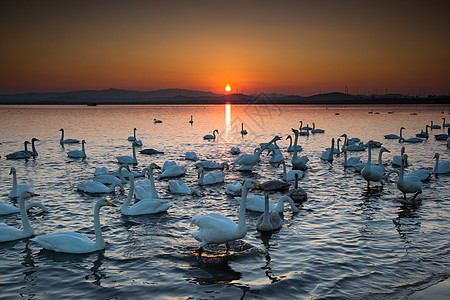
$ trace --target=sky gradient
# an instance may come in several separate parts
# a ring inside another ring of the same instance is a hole
[[[344,92],[346,85],[350,94],[393,93],[421,95],[450,93],[450,22],[448,1],[349,1],[234,1],[94,1],[19,1],[4,2],[0,11],[0,30],[2,42],[0,49],[0,94],[118,88],[146,91],[167,88],[182,88],[224,93],[225,84],[230,84],[233,92],[237,91],[247,93],[274,92],[307,96],[312,94],[336,91]]]

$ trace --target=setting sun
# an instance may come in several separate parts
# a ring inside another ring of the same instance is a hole
[[[230,84],[227,84],[225,87],[225,91],[228,92],[232,91],[231,90],[231,88]]]

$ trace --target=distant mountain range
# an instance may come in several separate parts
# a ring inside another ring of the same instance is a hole
[[[199,91],[184,89],[164,89],[152,91],[140,91],[116,89],[109,89],[105,90],[85,90],[64,92],[32,93],[0,95],[0,105],[23,104],[63,104],[96,105],[151,104],[156,104],[160,105],[169,104],[173,105],[194,104],[223,104],[227,103],[236,104],[406,104],[435,103],[450,104],[450,96],[429,96],[425,98],[407,96],[399,94],[377,95],[354,95],[336,92],[321,94],[305,97],[294,95],[277,94],[277,93],[249,95],[239,93],[226,95],[209,92]]]

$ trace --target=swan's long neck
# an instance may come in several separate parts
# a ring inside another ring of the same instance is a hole
[[[137,162],[136,153],[135,149],[135,145],[133,142],[132,147],[133,161],[136,162]]]
[[[17,193],[17,176],[15,170],[13,173],[13,183],[12,190],[14,195],[18,194]]]
[[[95,247],[96,249],[100,249],[104,248],[105,244],[102,234],[101,230],[99,212],[100,214],[100,207],[101,207],[99,202],[97,202],[94,208],[94,220],[95,240]]]
[[[134,140],[136,140],[136,128],[134,128],[134,134],[133,137],[134,135]]]
[[[269,222],[269,199],[268,192],[267,189],[264,193],[265,199],[265,204],[264,209],[263,218],[262,222],[261,227],[266,228],[264,227],[269,227],[270,223]]]
[[[405,163],[404,156],[402,153],[401,158],[401,167],[400,169],[398,181],[401,182],[399,181],[403,181],[404,175],[404,165]]]
[[[436,160],[435,165],[433,169],[433,173],[438,174],[439,160],[439,156],[436,156]]]
[[[200,170],[200,174],[199,183],[201,185],[203,185],[204,181],[204,170],[202,170],[204,169]]]
[[[290,197],[284,197],[284,196],[280,198],[277,204],[277,211],[279,212],[283,212],[284,210],[284,202],[288,202],[290,204],[293,211],[298,211],[298,210],[295,205],[293,201]]]
[[[149,177],[151,190],[152,196],[152,198],[159,199],[159,196],[155,186],[153,174],[153,168],[151,167],[149,168],[148,169]]]
[[[22,223],[23,228],[23,232],[28,236],[33,235],[33,230],[29,222],[26,210],[25,203],[25,197],[21,196],[19,198],[19,205]]]
[[[214,130],[213,133],[214,140],[216,137],[216,133],[215,135],[216,130]]]
[[[333,159],[334,145],[335,141],[333,137],[331,147],[328,157],[328,161],[332,161]]]
[[[259,157],[261,153],[271,145],[275,140],[275,138],[273,139],[268,143],[259,149],[255,154]]]
[[[400,139],[404,137],[402,137],[402,132],[404,128],[402,127],[400,130]]]
[[[371,154],[372,147],[370,143],[369,142],[368,151],[368,156],[367,165],[370,166],[371,162],[371,158],[372,152]]]
[[[343,147],[349,146],[348,145],[348,138],[346,134],[342,135],[344,136],[344,143]]]
[[[36,156],[37,152],[35,146],[35,140],[32,140],[32,151]]]
[[[124,182],[125,184],[126,180],[123,175],[122,173],[122,169],[125,167],[121,166],[120,165],[118,173],[118,176],[123,184]]]
[[[383,166],[382,159],[382,153],[385,151],[380,150],[378,160],[378,164],[381,168]]]
[[[82,151],[83,155],[87,155],[85,153],[85,143],[82,143]]]
[[[315,128],[315,123],[313,121],[313,126],[312,130],[316,129]]]
[[[283,158],[282,162],[283,166],[283,179],[286,180],[287,180],[287,175],[286,164]]]
[[[131,202],[132,198],[134,194],[135,184],[135,179],[133,174],[131,172],[129,176],[130,182],[130,189],[127,198],[123,204],[121,208],[122,212],[124,210],[122,209],[128,208]]]
[[[243,132],[243,123],[241,123],[241,129]]]
[[[288,138],[290,141],[289,147],[287,148],[291,148],[292,146],[292,138],[289,134]]]
[[[295,189],[298,189],[298,178],[299,178],[298,174],[295,174],[295,186],[294,184]]]
[[[246,221],[246,205],[248,193],[249,189],[244,186],[242,189],[242,196],[239,211],[238,220],[237,233],[242,235],[242,236],[246,234],[247,230]]]
[[[337,142],[337,150],[341,151],[340,146],[340,139],[338,139]]]
[[[297,152],[298,134],[299,136],[298,131],[293,132],[295,133],[294,144],[294,152],[292,160],[293,159],[297,159],[298,155]]]
[[[116,186],[119,185],[116,181],[115,183],[113,183],[110,187],[108,191],[110,193],[114,191]]]
[[[61,135],[60,142],[63,142],[64,138],[64,130],[61,130]]]
[[[24,149],[26,153],[28,152],[27,145],[26,141],[24,144]]]
[[[348,162],[347,157],[347,151],[344,150],[344,166],[347,166]]]

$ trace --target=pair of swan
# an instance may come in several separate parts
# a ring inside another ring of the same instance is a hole
[[[209,134],[204,136],[203,139],[214,140],[216,139],[216,133],[215,135],[216,131],[218,135],[219,133],[220,132],[216,129],[215,129],[212,134],[213,135]]]
[[[289,139],[290,141],[290,143],[287,150],[288,152],[292,152],[294,151],[294,147],[292,141],[292,136],[290,135],[288,135],[286,139]],[[297,151],[301,151],[303,150],[301,145],[297,145]]]
[[[135,142],[136,144],[136,146],[142,146],[143,144],[141,140],[137,140],[136,133],[137,129],[135,127],[133,130],[133,136],[130,136],[126,139],[131,142]]]
[[[76,139],[64,139],[64,129],[62,128],[58,131],[62,131],[61,132],[60,144],[65,144],[76,143],[80,143],[80,141]]]
[[[135,192],[135,179],[132,173],[130,173],[130,189],[127,198],[121,207],[121,211],[123,215],[130,215],[134,216],[138,215],[153,214],[163,212],[165,211],[173,205],[173,203],[166,200],[161,199],[157,198],[146,198],[139,201],[134,204],[135,205],[130,206],[131,201]]]
[[[29,183],[24,183],[18,184],[17,182],[17,178],[16,169],[11,167],[9,175],[12,175],[13,178],[11,179],[13,180],[12,187],[8,195],[9,198],[16,198],[20,196],[24,191],[31,191],[32,187],[33,186]]]
[[[0,242],[4,242],[17,240],[30,237],[34,235],[34,232],[29,222],[25,205],[25,200],[29,199],[30,197],[39,196],[39,195],[29,191],[23,191],[19,196],[18,203],[19,201],[19,209],[21,216],[22,226],[22,230],[18,229],[15,227],[7,225],[3,223],[0,223]]]
[[[276,141],[281,139],[279,136],[275,136],[269,143],[265,143],[261,148],[255,151],[255,153],[251,154],[244,154],[240,156],[233,162],[233,166],[237,165],[241,165],[240,169],[238,170],[245,171],[251,171],[253,167],[253,166],[257,164],[259,160],[260,154],[266,149],[273,143]]]
[[[420,133],[416,134],[416,137],[428,139],[429,137],[428,128],[431,127],[427,124],[425,128],[425,133],[422,129]]]
[[[363,177],[367,182],[367,188],[369,189],[371,180],[373,182],[380,182],[382,187],[383,187],[383,182],[382,180],[384,172],[384,168],[382,162],[377,165],[373,165],[371,162],[371,154],[373,145],[373,141],[369,141],[368,154],[368,159],[365,167],[361,170],[361,174]],[[380,156],[381,158],[381,153],[385,152],[389,152],[386,148],[382,148],[381,150],[380,148]]]
[[[246,209],[250,211],[260,212],[264,212],[265,208],[265,196],[256,195],[254,196],[247,196],[246,203]],[[291,207],[294,212],[298,212],[299,210],[295,205],[295,204],[291,198],[287,196],[286,197],[282,196],[278,201],[276,206],[273,202],[269,201],[269,210],[274,211],[281,213],[284,211],[284,204],[285,202],[289,203]],[[240,197],[235,197],[233,198],[242,205],[243,200],[244,196]]]
[[[137,161],[135,147],[137,146],[136,142],[133,142],[132,145],[132,156],[117,156],[116,158],[119,164],[130,164],[135,165],[139,163]]]
[[[161,167],[154,163],[150,163],[149,167],[145,168],[145,171],[148,175],[148,179],[145,179],[137,181],[135,185],[135,191],[134,191],[136,199],[141,200],[147,198],[158,199],[159,197],[158,193],[155,186],[153,174],[153,170],[156,169],[161,169]],[[131,181],[131,177],[135,177],[131,172],[130,179]]]
[[[309,160],[307,156],[305,156],[299,157],[297,151],[298,153],[298,141],[299,131],[295,129],[292,129],[292,132],[293,130],[295,136],[294,141],[294,147],[293,151],[294,153],[291,162],[294,170],[301,170],[303,171],[307,169],[307,163]]]
[[[117,207],[107,199],[99,199],[94,206],[94,220],[95,242],[94,242],[89,238],[82,234],[70,231],[52,233],[34,238],[30,240],[35,242],[45,249],[57,252],[77,254],[85,254],[104,249],[105,247],[105,242],[102,235],[99,215],[101,207],[108,206]]]
[[[263,213],[259,218],[256,225],[257,229],[261,231],[271,231],[279,229],[282,225],[282,221],[278,211],[270,209],[269,192],[265,189],[264,196],[264,209]],[[285,195],[280,198],[280,202],[281,200],[289,202],[292,202],[292,200],[289,196]],[[294,212],[298,212],[300,210],[293,205]]]
[[[384,138],[387,139],[398,139],[403,138],[402,135],[402,131],[406,128],[402,127],[400,129],[400,134],[398,135],[394,134],[390,134],[384,135]]]
[[[85,145],[85,140],[82,140],[82,150],[74,150],[67,152],[67,156],[71,158],[86,158]]]
[[[209,244],[221,244],[226,243],[228,248],[228,242],[242,238],[247,234],[246,217],[246,205],[249,189],[260,189],[259,185],[252,179],[247,179],[243,185],[241,190],[242,198],[240,205],[237,224],[229,218],[217,213],[211,213],[204,215],[197,215],[193,217],[191,223],[197,226],[199,230],[195,230],[188,232],[198,241],[202,243],[198,251],[199,257],[200,257],[203,251],[203,247]]]
[[[27,145],[31,144],[30,143],[29,141],[25,141],[24,144],[24,150],[14,152],[6,155],[6,158],[9,159],[17,160],[18,159],[29,159],[33,157],[30,155],[30,151],[28,149]]]
[[[225,177],[226,173],[222,171],[209,173],[205,175],[204,173],[205,173],[203,168],[199,168],[198,173],[198,180],[199,178],[198,184],[202,186],[204,185],[208,185],[215,184],[223,182]]]

